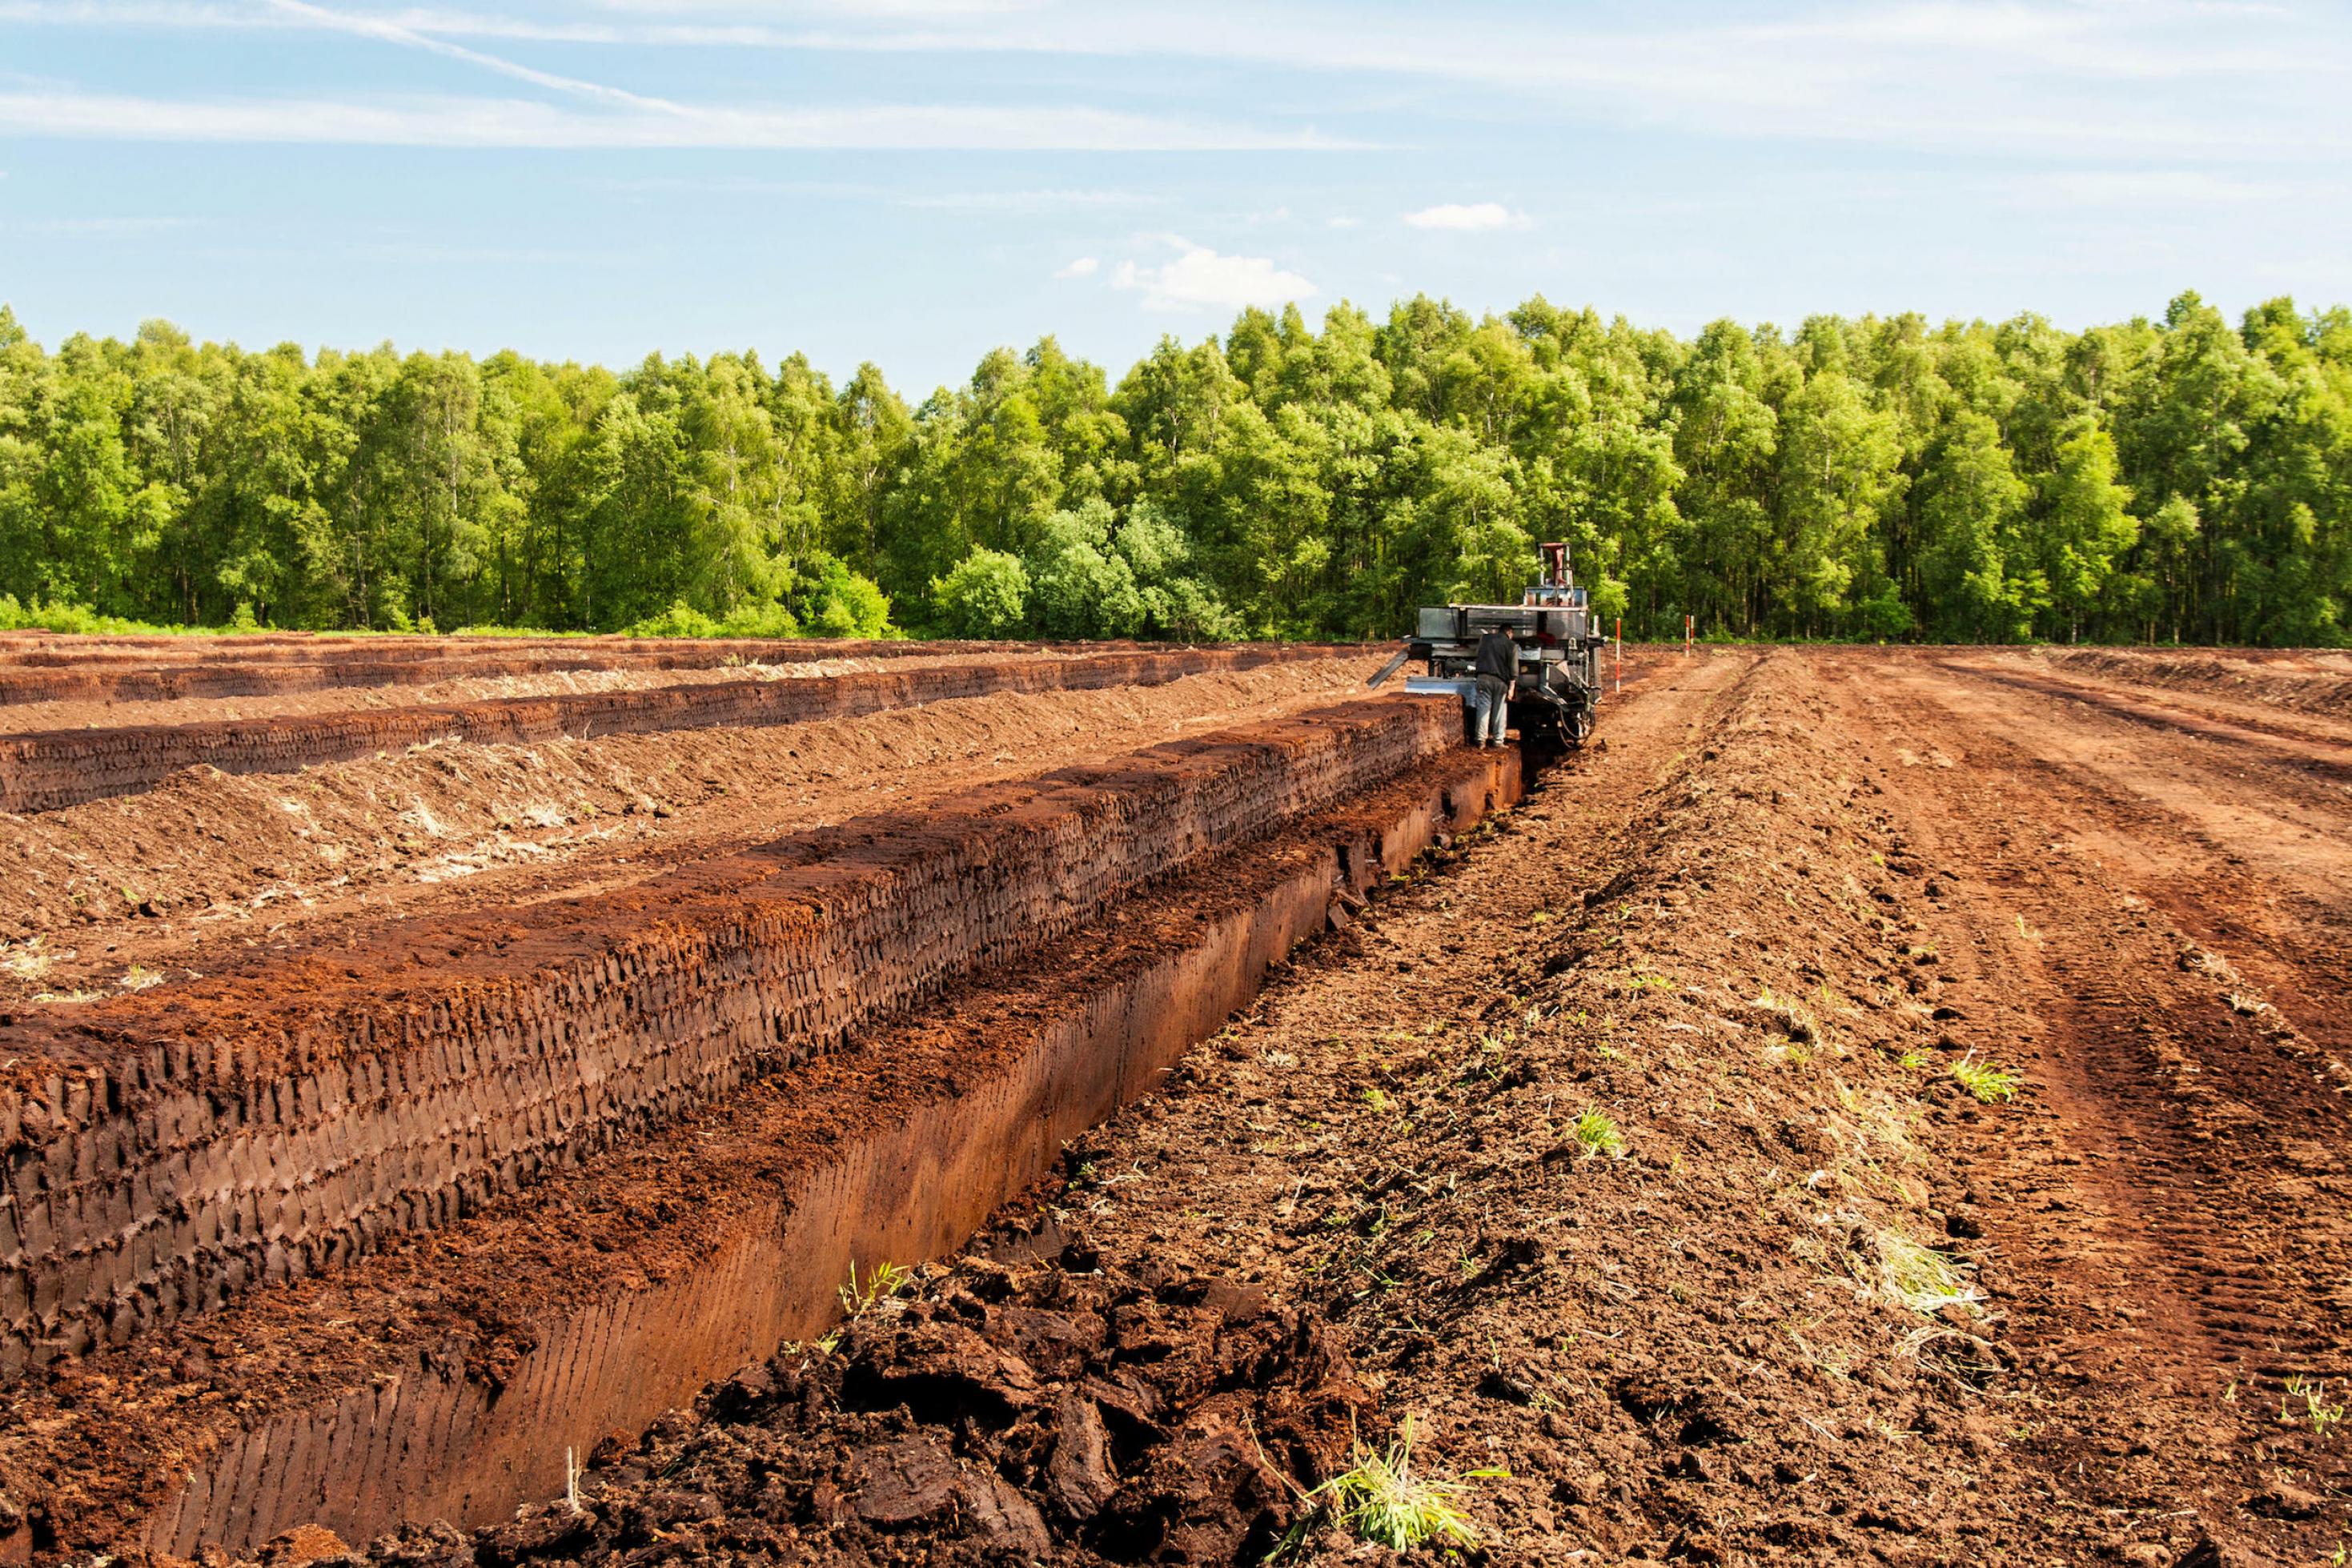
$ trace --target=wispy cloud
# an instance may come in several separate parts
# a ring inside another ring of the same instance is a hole
[[[312,26],[348,33],[451,58],[543,88],[639,110],[691,117],[695,111],[680,104],[592,81],[540,69],[436,37],[400,20],[337,11],[302,0],[262,0],[269,12]]]
[[[1052,274],[1056,279],[1075,279],[1087,277],[1097,271],[1100,264],[1098,258],[1091,256],[1078,256]]]
[[[559,247],[453,245],[427,239],[350,242],[334,247],[348,256],[415,266],[506,266],[623,268],[634,265],[636,259],[625,248],[608,246],[582,249]]]
[[[1465,232],[1478,232],[1528,227],[1528,217],[1495,202],[1471,204],[1450,204],[1436,205],[1404,214],[1401,221],[1415,229]]]
[[[1315,296],[1318,287],[1303,276],[1283,269],[1270,258],[1222,255],[1213,249],[1171,235],[1167,242],[1181,251],[1176,258],[1160,266],[1145,266],[1129,259],[1119,263],[1111,278],[1115,287],[1141,293],[1143,308],[1154,311],[1182,311],[1212,308],[1231,310],[1251,306],[1271,306]]]
[[[433,7],[342,12],[312,25],[386,26],[439,37],[639,46],[697,46],[919,52],[971,51],[1228,57],[1318,70],[1359,70],[1491,82],[1572,84],[1653,77],[1660,68],[1710,59],[1731,68],[1759,49],[1809,55],[1834,72],[1863,52],[1937,55],[1948,64],[1992,57],[2022,73],[2055,68],[2144,78],[2314,67],[2315,62],[2277,37],[2298,20],[2294,6],[2211,5],[2200,0],[2139,0],[2131,5],[2051,0],[1910,0],[1824,3],[1775,22],[1718,21],[1650,30],[1597,26],[1555,16],[1480,26],[1292,7],[1289,14],[1213,5],[1169,10],[1076,4],[900,3],[789,5],[639,0],[602,0],[586,15],[544,16]],[[189,0],[0,0],[0,20],[136,26],[239,26],[293,24],[297,16],[279,7]]]
[[[1628,26],[1563,8],[1474,19],[1427,13],[1362,13],[1317,5],[1140,7],[1055,2],[1003,5],[970,0],[755,5],[744,0],[601,0],[593,7],[534,16],[459,8],[336,10],[304,0],[0,0],[0,20],[124,26],[334,27],[440,52],[559,92],[634,94],[464,47],[454,41],[814,51],[1030,54],[1094,58],[1187,57],[1292,72],[1431,82],[1516,94],[1528,114],[1727,136],[1838,141],[1943,152],[2040,153],[2062,142],[2082,156],[2180,156],[2210,162],[2254,153],[2286,161],[2352,151],[2352,132],[2328,110],[2352,62],[2352,42],[2330,11],[2305,5],[2236,5],[2182,0],[1824,0],[1769,22],[1738,17]]]
[[[622,177],[587,176],[577,182],[583,188],[625,195],[694,194],[815,196],[873,201],[895,201],[904,194],[898,189],[869,182],[772,178],[744,174],[698,173]]]
[[[183,141],[344,143],[441,147],[834,149],[1139,152],[1310,150],[1350,145],[1321,135],[1089,109],[923,105],[795,109],[700,108],[689,113],[639,110],[584,111],[532,100],[460,97],[354,101],[322,99],[180,99],[51,91],[0,94],[0,130],[28,136]]]

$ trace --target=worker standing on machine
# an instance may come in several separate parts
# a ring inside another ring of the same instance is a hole
[[[1500,746],[1515,724],[1522,744],[1542,753],[1581,746],[1592,733],[1601,688],[1598,651],[1607,640],[1598,630],[1588,592],[1574,584],[1564,542],[1542,544],[1542,580],[1526,590],[1517,604],[1452,604],[1417,608],[1412,632],[1386,664],[1366,679],[1367,687],[1377,687],[1412,659],[1426,661],[1426,673],[1406,680],[1408,695],[1448,697],[1469,720],[1469,743],[1476,747]]]
[[[1498,627],[1491,627],[1480,637],[1475,660],[1475,689],[1472,745],[1482,747],[1505,745],[1509,692],[1517,678],[1518,650],[1512,637]]]

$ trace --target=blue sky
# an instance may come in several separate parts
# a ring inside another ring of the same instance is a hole
[[[1049,0],[593,0],[572,5],[478,0],[404,8],[339,0],[0,0],[0,296],[45,342],[165,315],[202,338],[474,350],[629,364],[649,351],[802,350],[838,376],[871,358],[912,396],[964,376],[985,350],[1048,333],[1118,373],[1164,331],[1197,340],[1247,303],[1385,306],[1417,290],[1498,311],[1534,293],[1684,331],[1718,316],[1791,324],[1817,310],[1998,318],[2033,308],[2068,325],[2153,313],[2186,287],[2231,309],[2284,292],[2308,304],[2352,300],[2352,6],[2178,0],[2004,0],[2000,3],[1133,5]]]

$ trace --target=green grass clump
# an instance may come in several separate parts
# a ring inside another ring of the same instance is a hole
[[[2295,1375],[2287,1378],[2278,1418],[2282,1424],[2301,1424],[2307,1421],[2315,1435],[2324,1438],[2336,1427],[2344,1421],[2347,1413],[2344,1405],[2326,1403],[2325,1383]],[[2303,1408],[2297,1410],[2294,1404],[2299,1400]]]
[[[900,1295],[912,1281],[912,1269],[886,1261],[873,1267],[862,1282],[853,1260],[848,1282],[836,1291],[845,1314],[853,1320],[867,1316],[878,1307]]]
[[[1412,1551],[1432,1542],[1465,1547],[1476,1544],[1476,1526],[1463,1513],[1455,1501],[1470,1490],[1458,1479],[1417,1476],[1412,1465],[1412,1418],[1407,1416],[1394,1442],[1384,1451],[1370,1450],[1357,1443],[1350,1469],[1330,1478],[1306,1496],[1341,1526],[1365,1540],[1399,1551]],[[1485,1469],[1469,1472],[1465,1479],[1508,1476],[1507,1469]]]
[[[1597,1107],[1589,1107],[1578,1115],[1572,1128],[1574,1137],[1589,1157],[1606,1156],[1613,1158],[1622,1157],[1625,1146],[1622,1135],[1612,1118]]]
[[[1976,1061],[1972,1052],[1952,1066],[1951,1074],[1981,1103],[1991,1104],[2013,1100],[2021,1085],[2021,1076],[2017,1072]]]

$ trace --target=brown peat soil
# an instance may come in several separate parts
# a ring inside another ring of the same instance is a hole
[[[1206,674],[1161,685],[953,699],[872,717],[503,745],[444,742],[278,776],[190,768],[155,790],[0,821],[0,1001],[58,1009],[214,968],[320,933],[353,934],[404,915],[512,905],[627,884],[679,863],[866,811],[919,809],[985,784],[1355,696],[1379,661],[1374,654]]]
[[[1593,747],[1540,773],[1525,801],[1359,898],[1156,1089],[1066,1147],[1053,1177],[1002,1209],[958,1258],[871,1260],[851,1322],[710,1385],[695,1404],[585,1454],[575,1490],[474,1530],[420,1521],[366,1544],[298,1531],[262,1552],[264,1562],[1050,1563],[1410,1560],[1349,1528],[1326,1483],[1410,1431],[1416,1473],[1457,1487],[1458,1555],[1492,1563],[2325,1563],[2352,1541],[2352,727],[2335,656],[1862,649],[1637,650]],[[1356,696],[1370,656],[1190,677],[1149,690],[992,698],[820,725],[417,753],[312,769],[302,829],[278,828],[287,780],[216,777],[11,822],[13,1003],[256,961],[269,942],[352,942],[376,923],[573,896],[852,814],[950,802],[979,784]],[[786,1077],[623,1144],[610,1160],[462,1216],[430,1247],[394,1254],[390,1278],[528,1234],[536,1259],[569,1232],[608,1252],[646,1226],[680,1239],[761,1158],[743,1134],[805,1090]],[[1208,861],[1102,925],[944,996],[934,1016],[1018,1019],[1098,950],[1134,946],[1231,891]],[[46,1551],[34,1490],[0,1473],[0,1540]],[[57,891],[145,871],[153,894],[87,914]],[[68,1423],[99,1362],[12,1406]],[[176,1352],[189,1399],[219,1398],[199,1352]],[[857,1079],[855,1049],[808,1080]],[[285,1298],[331,1303],[331,1273]]]
[[[1316,1514],[1297,1495],[1345,1462],[1269,1439],[1171,1502],[1164,1443],[1202,1440],[1198,1396],[1111,1453],[1104,1511],[1070,1500],[1071,1471],[1124,1397],[1022,1361],[1007,1301],[1155,1287],[1163,1304],[1220,1291],[1318,1324],[1319,1413],[1377,1447],[1413,1417],[1416,1464],[1435,1476],[1507,1469],[1462,1484],[1484,1559],[1500,1563],[2326,1563],[2347,1535],[2347,1185],[2343,1166],[2352,800],[2328,734],[2289,707],[2164,720],[2137,684],[2020,679],[2007,655],[1789,650],[1645,655],[1598,749],[1553,771],[1534,799],[1322,944],[1154,1095],[1068,1152],[1061,1184],[1002,1215],[984,1262],[925,1276],[899,1332],[862,1317],[836,1353],[788,1356],[759,1373],[801,1403],[733,1395],[622,1451],[561,1555],[592,1557],[656,1539],[627,1511],[698,1487],[713,1517],[666,1527],[689,1555],[750,1552],[761,1519],[840,1562],[1186,1560],[1175,1531],[1137,1534],[1140,1476],[1161,1479],[1160,1514],[1256,1551]],[[942,1320],[965,1323],[1003,1359],[943,1375],[936,1400],[863,1394],[866,1367],[932,1347]],[[927,1503],[899,1504],[918,1451],[938,1474],[1010,1483],[1028,1505],[1003,1524],[938,1480]],[[1325,1521],[1296,1548],[1306,1557],[1387,1558]],[[1981,1103],[1954,1074],[1963,1063],[2018,1074],[2014,1098]],[[1207,1356],[1231,1321],[1198,1308],[1187,1355]],[[1002,1389],[1034,1377],[1055,1395],[1007,1416]],[[1115,1333],[1093,1354],[1148,1372],[1164,1343],[1122,1354]],[[1297,1375],[1288,1364],[1225,1396],[1262,1399]],[[753,1500],[745,1474],[803,1478]]]

